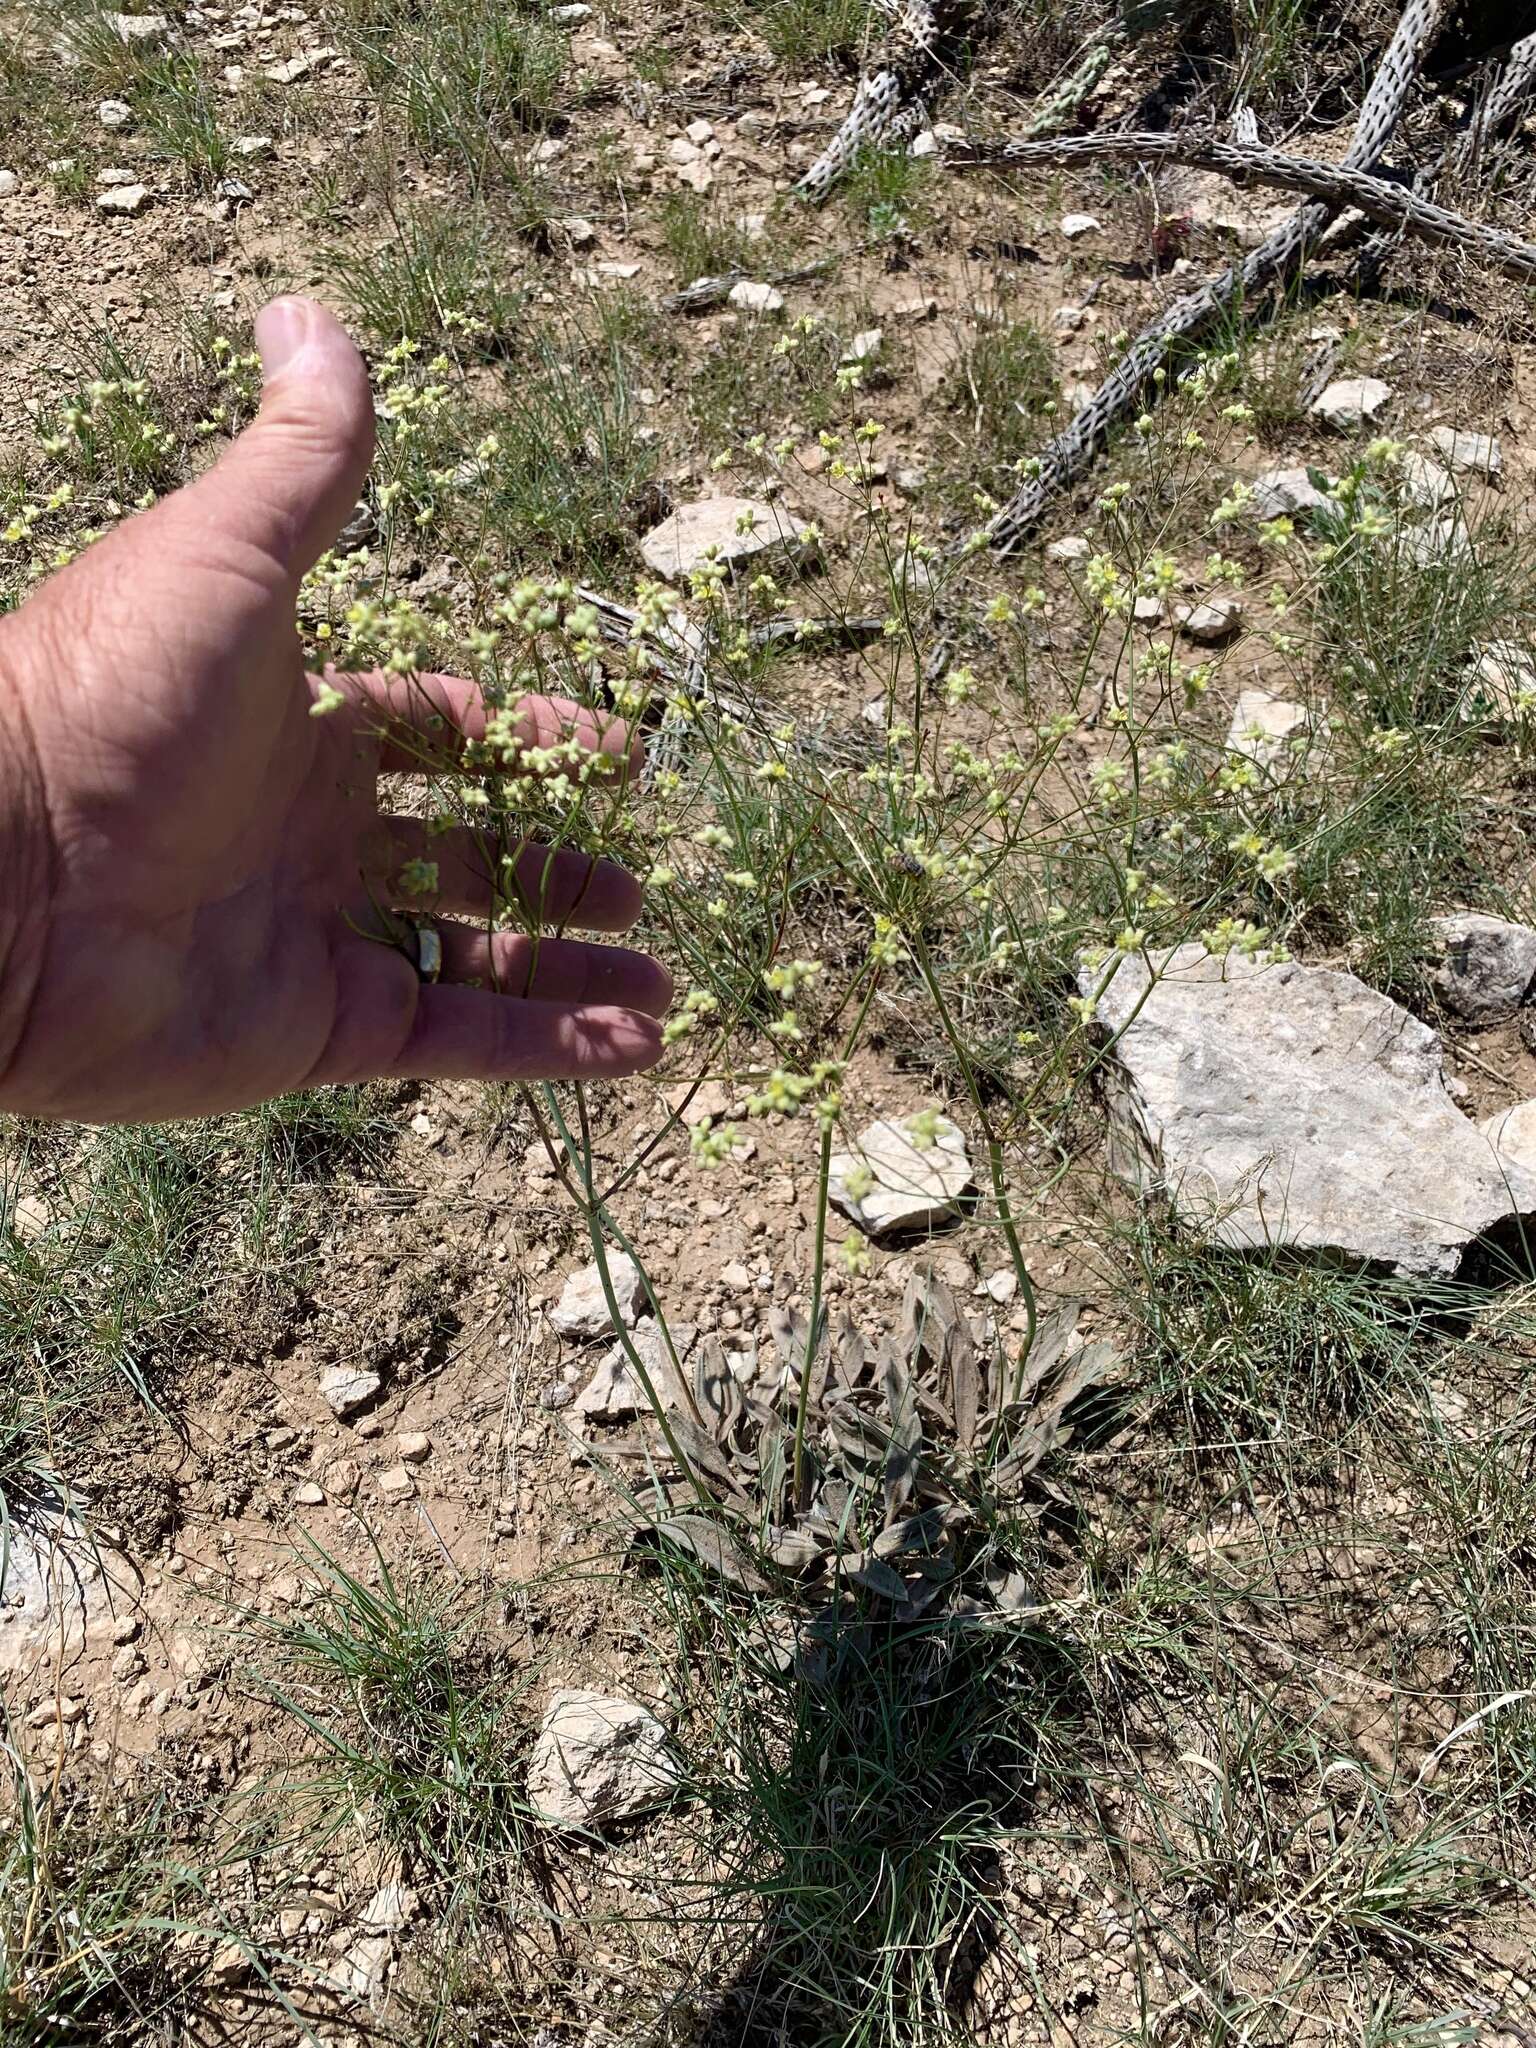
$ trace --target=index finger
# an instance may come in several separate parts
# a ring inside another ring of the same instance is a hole
[[[381,772],[421,772],[448,734],[470,741],[484,740],[488,712],[480,687],[469,679],[434,673],[401,675],[384,672],[338,673],[327,671],[323,680],[347,698],[360,727],[379,739]],[[638,776],[644,766],[644,742],[617,714],[606,714],[560,696],[529,696],[515,705],[516,743],[523,749],[554,747],[572,738],[584,752],[624,765],[630,775]]]

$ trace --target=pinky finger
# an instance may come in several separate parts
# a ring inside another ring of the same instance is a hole
[[[655,1018],[621,1006],[521,999],[473,989],[438,984],[421,988],[409,1037],[386,1072],[391,1079],[475,1079],[521,1082],[623,1077],[644,1071],[655,1065],[662,1052],[661,1026]]]

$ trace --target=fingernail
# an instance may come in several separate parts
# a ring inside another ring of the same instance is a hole
[[[309,304],[302,299],[282,298],[269,303],[257,316],[254,331],[265,380],[271,381],[289,366],[304,346],[309,334]]]

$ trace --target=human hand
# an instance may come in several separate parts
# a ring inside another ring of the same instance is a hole
[[[655,1062],[671,982],[654,959],[615,947],[442,924],[442,981],[431,985],[381,927],[403,864],[420,856],[439,866],[438,909],[487,920],[494,897],[474,836],[379,812],[377,774],[414,763],[409,735],[434,713],[476,738],[485,712],[473,685],[451,678],[331,677],[348,702],[318,719],[293,620],[297,585],[351,513],[373,452],[373,407],[363,362],[337,322],[312,301],[288,299],[267,306],[255,327],[267,381],[258,418],[209,473],[96,543],[0,623],[0,1110],[82,1120],[147,1120],[230,1110],[296,1088],[384,1076],[521,1080],[628,1075]],[[640,888],[621,868],[572,852],[531,849],[519,879],[551,922],[617,933],[637,918]],[[571,731],[621,773],[635,764],[627,731],[557,699],[528,700],[529,742],[547,744]]]

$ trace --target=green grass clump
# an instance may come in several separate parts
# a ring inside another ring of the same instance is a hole
[[[955,415],[973,465],[971,473],[991,482],[1006,467],[1037,446],[1050,430],[1045,423],[1058,398],[1056,354],[1048,338],[1028,319],[981,331],[959,357],[947,376],[940,396],[947,409]]]
[[[21,1125],[11,1132],[0,1216],[0,1340],[15,1369],[0,1389],[0,1492],[20,1505],[41,1491],[62,1491],[57,1446],[116,1393],[152,1406],[175,1405],[170,1370],[233,1299],[252,1287],[294,1290],[318,1231],[320,1187],[335,1174],[378,1160],[385,1125],[376,1103],[362,1090],[337,1089],[277,1100],[237,1117],[164,1126],[107,1126],[73,1139],[45,1126]]]
[[[679,287],[706,276],[725,273],[746,266],[754,244],[706,197],[684,189],[667,195],[660,208],[659,223],[664,247]]]
[[[500,1909],[521,1891],[534,1847],[522,1784],[526,1761],[517,1717],[527,1677],[492,1647],[483,1607],[418,1573],[393,1569],[375,1545],[372,1570],[364,1575],[312,1543],[296,1560],[317,1592],[302,1614],[245,1624],[261,1664],[263,1688],[307,1741],[308,1753],[279,1787],[284,1802],[296,1805],[319,1844],[355,1828],[363,1841],[383,1840],[403,1856],[410,1882],[431,1887],[433,1907],[447,1928]]]
[[[207,1814],[198,1798],[179,1800],[167,1793],[95,1800],[50,1782],[50,1771],[30,1764],[7,1728],[4,1781],[0,1783],[0,2036],[10,2048],[88,2048],[88,2044],[122,2043],[137,2048],[198,2028],[208,2015],[205,1967],[222,1942],[231,1941],[255,1963],[259,1949],[235,1931],[221,1898],[228,1868],[244,1852],[209,1839]]]
[[[856,61],[870,31],[872,12],[871,0],[752,0],[753,20],[776,59],[790,67],[804,69],[831,61],[851,66]]]
[[[344,0],[341,34],[381,105],[420,151],[454,159],[478,186],[492,175],[522,177],[524,169],[523,130],[541,131],[554,111],[569,59],[566,35],[543,8],[524,3],[492,8],[467,0],[423,10],[407,0]]]
[[[1069,1671],[1051,1647],[1021,1627],[968,1636],[962,1629],[896,1629],[850,1610],[808,1631],[793,1670],[774,1669],[764,1655],[772,1636],[720,1615],[705,1666],[708,1732],[695,1759],[694,1787],[706,1806],[722,1872],[707,1909],[737,1933],[740,1952],[710,2040],[765,2038],[770,2014],[777,2038],[798,2042],[949,2044],[965,2039],[964,2017],[978,1974],[994,1951],[1014,1952],[1017,1937],[994,1910],[999,1861],[1041,1786],[1073,1739]]]
[[[383,341],[435,342],[450,338],[457,347],[491,350],[506,346],[522,309],[522,294],[506,285],[498,255],[500,229],[479,208],[460,214],[404,214],[394,218],[392,234],[374,248],[338,247],[328,252],[328,262],[338,285],[367,332]]]

